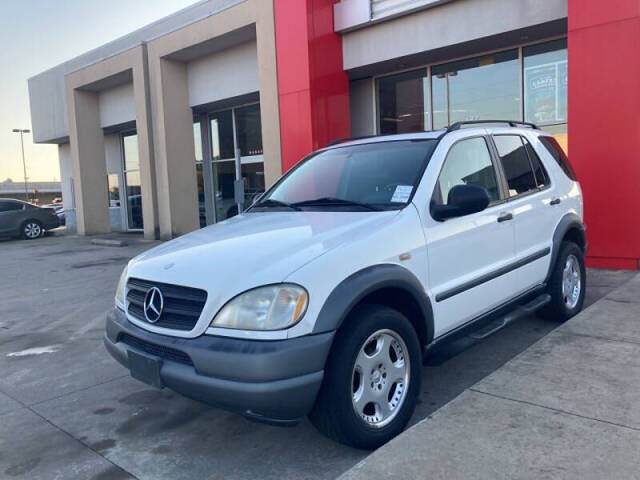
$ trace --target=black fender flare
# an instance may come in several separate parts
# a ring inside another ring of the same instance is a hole
[[[581,235],[583,244],[585,247],[585,254],[587,245],[585,227],[579,216],[574,213],[568,213],[561,218],[555,229],[552,242],[553,242],[551,256],[551,260],[545,282],[549,281],[552,272],[559,253],[560,247],[563,239],[569,230],[576,229]]]
[[[336,330],[340,327],[353,308],[364,298],[375,291],[387,288],[395,288],[403,290],[412,296],[422,313],[426,334],[425,345],[430,343],[433,339],[434,331],[434,322],[431,302],[421,283],[415,275],[405,268],[394,264],[381,264],[365,268],[354,273],[338,284],[328,296],[317,317],[314,328],[313,333],[319,333]]]

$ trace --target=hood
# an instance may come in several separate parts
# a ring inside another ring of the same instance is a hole
[[[353,238],[358,238],[381,227],[396,215],[399,211],[373,212],[304,212],[260,212],[243,214],[188,234],[158,246],[136,257],[130,264],[128,276],[160,282],[205,289],[209,293],[208,304],[212,301],[220,306],[232,297],[248,289],[266,284],[282,282],[293,272],[319,256]]]

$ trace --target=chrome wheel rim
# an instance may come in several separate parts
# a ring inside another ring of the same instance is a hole
[[[367,425],[377,428],[381,428],[388,424],[397,416],[407,396],[410,374],[410,361],[406,345],[402,338],[395,332],[386,328],[375,332],[364,342],[356,358],[352,374],[352,404],[355,412]]]
[[[30,222],[32,223],[28,223],[25,227],[24,230],[25,235],[29,238],[36,238],[40,236],[42,232],[42,230],[40,226],[36,223]]]
[[[575,255],[569,255],[566,260],[563,271],[562,292],[565,305],[570,309],[574,309],[579,300],[581,292],[581,276],[580,265]]]

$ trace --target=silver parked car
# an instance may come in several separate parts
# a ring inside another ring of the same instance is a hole
[[[60,220],[53,208],[39,207],[23,201],[12,199],[0,199],[0,235],[15,236],[19,236],[28,239],[34,239],[40,237],[46,231],[60,226]]]

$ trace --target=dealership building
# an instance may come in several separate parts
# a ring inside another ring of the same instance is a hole
[[[168,239],[228,218],[236,213],[308,153],[336,138],[440,129],[461,120],[504,119],[534,122],[557,138],[567,151],[583,188],[589,249],[588,261],[591,266],[637,269],[640,255],[640,113],[640,3],[636,0],[272,0],[205,0],[28,79],[34,141],[58,145],[63,197],[69,225],[84,236],[115,231],[141,231],[146,238]]]

